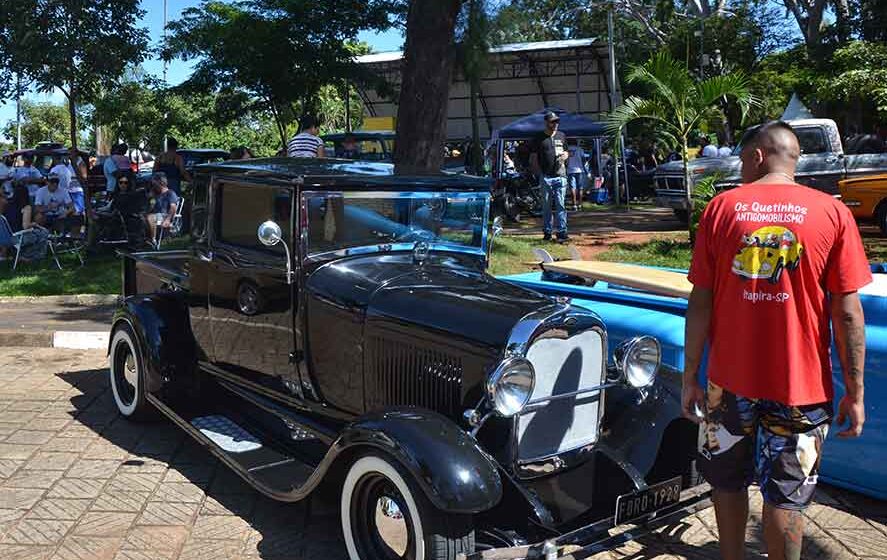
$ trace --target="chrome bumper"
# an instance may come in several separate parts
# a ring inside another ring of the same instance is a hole
[[[658,207],[677,209],[687,209],[688,206],[686,196],[655,196],[655,205]]]
[[[606,518],[589,525],[557,537],[532,545],[493,549],[466,555],[461,553],[456,556],[458,560],[580,560],[603,551],[611,550],[625,543],[643,536],[664,525],[681,519],[711,506],[711,491],[708,484],[702,484],[682,491],[680,501],[674,505],[661,509],[643,520],[613,528],[614,517]]]

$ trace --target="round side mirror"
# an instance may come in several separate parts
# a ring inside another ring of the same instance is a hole
[[[503,229],[503,220],[502,216],[498,216],[493,220],[492,229],[494,235],[498,235]]]
[[[259,241],[264,245],[270,247],[279,243],[282,239],[282,232],[280,226],[275,222],[270,220],[263,223],[258,227],[257,234]]]

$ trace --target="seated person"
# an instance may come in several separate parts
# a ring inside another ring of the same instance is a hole
[[[24,262],[40,259],[46,254],[49,232],[33,221],[32,207],[27,186],[22,183],[14,187],[12,199],[6,202],[6,207],[2,209],[12,232],[7,233],[25,232],[22,235],[19,259]],[[5,241],[7,251],[15,243],[11,237]]]
[[[169,189],[166,174],[162,172],[157,172],[152,175],[151,182],[151,197],[153,202],[149,211],[148,224],[151,239],[156,239],[158,227],[165,229],[170,229],[179,203],[179,198],[173,190]]]
[[[361,154],[361,149],[353,135],[346,135],[338,149],[336,155],[337,157],[347,159],[358,159]]]
[[[82,223],[82,218],[75,214],[73,202],[68,192],[60,187],[60,178],[58,174],[50,173],[48,177],[48,184],[38,190],[35,196],[36,222],[42,226],[58,232],[71,231],[75,228],[79,233],[79,227]]]
[[[32,154],[26,154],[22,156],[24,166],[14,168],[13,179],[13,187],[17,185],[23,185],[27,187],[33,203],[37,191],[45,182],[43,176],[39,170],[33,166],[34,159]]]

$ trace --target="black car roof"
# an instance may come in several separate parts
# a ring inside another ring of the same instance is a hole
[[[429,191],[437,190],[462,191],[490,191],[491,181],[486,178],[440,172],[429,174],[405,173],[396,169],[393,164],[330,158],[298,158],[278,157],[210,163],[196,166],[194,171],[230,175],[241,175],[252,178],[263,177],[287,181],[302,178],[306,187],[342,190],[342,187],[368,187],[380,190],[402,191],[406,190]]]
[[[343,133],[336,133],[326,134],[321,136],[322,139],[331,141],[342,140],[347,137],[352,137],[357,140],[376,139],[395,139],[396,135],[394,131],[357,131],[359,132]]]
[[[209,155],[218,155],[227,157],[230,153],[226,150],[218,149],[192,149],[178,149],[177,152],[179,154]]]
[[[69,153],[69,148],[59,148],[53,147],[49,148],[43,147],[38,147],[36,148],[29,148],[15,151],[8,154],[10,156],[15,157],[27,155],[41,156],[44,155],[52,155],[67,156]],[[78,149],[78,152],[81,156],[88,155],[88,152]]]

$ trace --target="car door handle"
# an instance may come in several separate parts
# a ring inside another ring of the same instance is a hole
[[[206,262],[212,262],[214,256],[212,251],[203,252],[199,251],[198,252],[198,257],[201,261]]]

